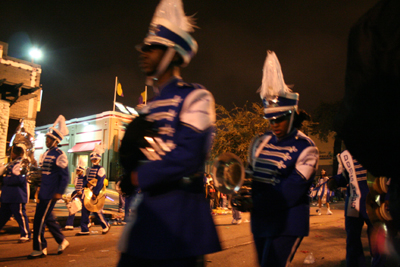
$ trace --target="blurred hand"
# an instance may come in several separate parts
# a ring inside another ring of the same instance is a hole
[[[53,200],[58,200],[62,198],[62,194],[60,194],[56,193],[53,197]]]

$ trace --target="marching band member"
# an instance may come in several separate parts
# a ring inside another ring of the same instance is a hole
[[[369,189],[367,181],[367,170],[345,149],[340,155],[338,174],[332,177],[328,185],[332,189],[339,187],[347,187],[347,190],[345,202],[345,227],[347,236],[346,239],[346,266],[364,267],[367,266],[363,246],[361,240],[361,235],[364,224],[367,224],[367,230],[369,243],[371,249],[371,234],[374,228],[367,214],[366,203],[367,196],[370,190]],[[370,249],[372,260],[371,267],[385,266],[386,257]]]
[[[11,149],[11,156],[12,162],[8,164],[5,170],[0,201],[1,202],[0,213],[0,231],[11,217],[12,213],[20,228],[20,236],[19,243],[23,243],[29,241],[31,237],[31,234],[29,230],[29,222],[26,213],[26,203],[28,203],[29,193],[29,186],[25,175],[22,175],[21,170],[21,161],[24,155],[24,148],[18,144],[14,144]]]
[[[137,219],[130,221],[125,227],[128,236],[125,241],[121,237],[120,248],[122,252],[118,266],[131,266],[132,262],[140,266],[199,266],[204,263],[204,254],[212,253],[221,250],[220,244],[205,195],[203,183],[204,175],[204,164],[210,148],[215,121],[215,107],[213,95],[201,85],[184,82],[180,76],[180,67],[186,66],[197,51],[197,43],[188,32],[194,30],[190,17],[185,16],[181,0],[162,0],[157,8],[144,43],[138,47],[140,52],[140,67],[147,77],[148,84],[154,81],[158,88],[156,97],[144,108],[149,114],[145,117],[147,121],[152,121],[160,139],[168,148],[158,155],[154,155],[156,160],[147,162],[132,170],[128,164],[122,166],[131,174],[132,184],[140,187],[141,191],[133,202],[138,204],[136,213]],[[128,137],[129,126],[124,138]],[[120,151],[125,144],[123,139]]]
[[[88,187],[92,189],[92,199],[95,200],[99,194],[104,185],[106,177],[105,169],[99,165],[101,158],[101,154],[104,153],[104,149],[100,145],[96,145],[93,151],[90,155],[90,158],[93,166],[86,171],[86,175],[83,181],[83,188]],[[76,234],[77,236],[84,235],[89,235],[89,225],[90,223],[89,218],[90,212],[83,203],[81,214],[81,231]],[[102,210],[98,211],[94,213],[97,218],[100,222],[102,229],[102,234],[107,234],[112,226],[106,221]],[[85,192],[82,196],[83,200],[85,196]]]
[[[71,202],[74,198],[78,198],[82,203],[82,196],[84,176],[84,172],[85,170],[83,161],[80,161],[77,168],[76,169],[76,174],[77,176],[75,180],[75,189],[71,194]],[[72,230],[74,229],[73,225],[74,223],[75,213],[69,215],[66,222],[65,230]]]
[[[327,183],[330,177],[326,176],[326,172],[325,170],[321,170],[321,176],[316,187],[318,191],[317,192],[319,209],[315,210],[320,216],[321,214],[322,209],[322,204],[326,204],[327,208],[327,215],[331,215],[333,214],[330,209],[330,204],[329,204],[331,196],[332,196],[332,191],[328,189]]]
[[[44,236],[46,226],[59,245],[58,250],[58,254],[61,254],[69,245],[69,243],[61,232],[59,224],[56,221],[52,212],[57,200],[61,199],[69,180],[68,161],[66,154],[57,147],[58,143],[69,133],[68,129],[66,125],[64,116],[60,115],[46,134],[46,145],[48,148],[41,159],[40,166],[42,166],[42,177],[39,195],[39,203],[37,203],[34,219],[33,250],[35,250],[27,257],[30,259],[41,257],[45,257],[47,254],[47,242]],[[59,128],[55,128],[57,124]]]
[[[253,202],[253,209],[251,213],[251,226],[260,265],[265,266],[289,266],[293,257],[304,236],[309,234],[309,210],[308,191],[314,178],[318,163],[319,154],[317,148],[312,140],[299,130],[302,121],[309,116],[303,111],[298,113],[297,108],[299,95],[291,91],[285,83],[279,62],[274,52],[268,51],[264,66],[262,85],[260,89],[260,95],[263,100],[265,117],[270,121],[272,131],[268,131],[263,135],[255,138],[250,146],[249,157],[249,164],[253,172],[252,196]]]

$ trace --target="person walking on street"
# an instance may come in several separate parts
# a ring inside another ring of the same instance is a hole
[[[46,145],[48,148],[41,159],[39,164],[42,169],[42,176],[41,185],[38,198],[39,198],[39,202],[37,203],[33,227],[34,227],[33,238],[33,251],[27,258],[32,259],[47,256],[47,242],[44,235],[46,225],[56,242],[59,244],[58,250],[58,254],[61,254],[69,246],[69,242],[65,238],[60,229],[60,225],[56,221],[52,211],[56,203],[62,196],[65,190],[69,180],[68,161],[66,154],[61,150],[57,146],[61,141],[65,135],[69,133],[68,129],[66,125],[64,116],[60,115],[46,134]],[[58,129],[54,127],[58,124]]]
[[[105,152],[101,145],[96,144],[94,149],[92,153],[90,154],[90,158],[92,163],[92,167],[87,169],[83,182],[83,188],[87,187],[91,189],[92,193],[92,199],[96,200],[99,195],[100,191],[103,189],[106,177],[105,169],[99,165],[101,159],[101,155]],[[90,235],[89,228],[90,223],[89,216],[91,212],[87,209],[83,203],[82,207],[81,216],[81,231],[75,234],[78,236]],[[112,226],[107,222],[101,208],[101,210],[93,213],[99,221],[102,228],[102,234],[107,234]],[[83,200],[85,197],[85,190],[82,197]]]
[[[0,231],[10,218],[12,214],[19,225],[20,235],[19,243],[24,243],[30,240],[31,236],[31,233],[29,229],[29,221],[26,212],[26,203],[28,203],[29,191],[29,185],[26,177],[21,171],[21,162],[25,152],[23,146],[15,143],[11,148],[11,155],[12,162],[9,163],[4,170],[1,196],[0,201],[1,205],[0,210]]]
[[[322,204],[326,204],[327,208],[327,215],[331,215],[333,214],[330,209],[330,200],[333,192],[328,188],[327,183],[330,177],[326,176],[326,171],[322,169],[321,172],[321,176],[316,187],[317,187],[318,192],[317,190],[318,202],[319,207],[316,211],[319,215],[323,214],[321,212]]]
[[[75,190],[71,193],[71,197],[70,201],[73,201],[76,197],[80,201],[83,206],[82,200],[82,196],[84,176],[85,167],[83,161],[80,161],[77,168],[76,169],[76,173],[77,177],[75,179]],[[73,230],[74,228],[74,220],[76,213],[69,215],[66,222],[65,230]]]
[[[136,219],[125,226],[127,238],[120,241],[121,257],[118,266],[130,266],[134,263],[139,266],[199,266],[204,263],[204,255],[222,250],[216,230],[204,192],[204,166],[210,150],[212,137],[215,129],[215,103],[212,94],[200,84],[184,82],[180,75],[180,68],[188,64],[197,51],[197,43],[188,32],[193,31],[192,18],[184,15],[182,0],[162,0],[156,10],[147,36],[138,48],[140,52],[140,66],[147,78],[147,85],[154,85],[156,97],[140,111],[145,122],[152,122],[152,129],[156,129],[158,143],[167,145],[148,155],[148,160],[143,160],[139,165],[129,160],[124,161],[121,155],[132,154],[133,147],[129,146],[130,130],[134,129],[137,118],[129,125],[121,144],[120,153],[121,163],[131,179],[132,184],[140,188],[141,192],[134,200],[137,204]],[[150,151],[143,148],[146,153]]]
[[[216,189],[215,189],[213,181],[211,180],[207,186],[206,189],[206,195],[208,200],[210,204],[210,211],[212,212],[215,207]]]
[[[367,213],[366,202],[367,196],[370,190],[369,189],[367,181],[367,170],[352,156],[348,150],[344,150],[339,156],[339,163],[338,174],[332,177],[328,184],[332,190],[338,187],[347,187],[347,191],[345,203],[345,227],[347,236],[346,239],[346,266],[363,267],[367,266],[366,260],[364,254],[364,249],[361,240],[361,235],[364,224],[367,225],[368,240],[370,244],[370,252],[372,257],[371,266],[374,267],[381,267],[385,266],[386,256],[381,254],[377,251],[375,252],[371,250],[371,235],[374,229],[374,227]]]
[[[237,209],[234,205],[230,205],[232,206],[232,221],[231,223],[236,225],[237,223],[237,225],[241,224],[242,220],[242,212]]]
[[[318,164],[319,152],[313,141],[299,130],[304,119],[310,117],[303,111],[297,111],[299,94],[291,91],[285,83],[279,62],[274,52],[268,50],[263,71],[263,78],[260,93],[265,108],[264,115],[270,122],[272,131],[268,131],[263,135],[255,137],[250,146],[249,159],[249,166],[253,173],[252,193],[253,207],[251,214],[251,228],[253,235],[260,266],[288,266],[293,258],[296,251],[302,240],[309,232],[309,199],[308,192],[315,175]]]

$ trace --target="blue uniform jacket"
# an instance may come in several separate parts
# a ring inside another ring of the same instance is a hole
[[[69,181],[68,160],[66,154],[57,147],[52,147],[45,152],[42,158],[40,163],[42,170],[42,178],[41,185],[39,193],[39,199],[48,200],[53,198],[55,194],[63,194],[67,185]]]
[[[83,187],[84,179],[85,176],[83,174],[79,176],[78,176],[75,181],[75,191],[82,191],[84,186]]]
[[[138,208],[137,219],[132,229],[127,253],[141,258],[164,259],[187,257],[206,254],[219,251],[221,247],[205,196],[203,182],[203,176],[184,186],[184,178],[204,170],[204,165],[211,143],[211,137],[214,130],[215,116],[214,97],[200,85],[184,83],[180,78],[174,78],[162,88],[160,94],[146,108],[149,112],[147,119],[155,122],[159,135],[171,150],[161,157],[161,160],[151,161],[138,167],[137,172],[143,199]]]
[[[95,165],[90,168],[87,171],[86,175],[83,180],[83,187],[86,187],[89,182],[91,182],[97,185],[92,188],[93,194],[97,196],[103,187],[104,185],[104,180],[106,177],[105,173],[105,169],[101,166],[99,165]]]
[[[250,165],[254,172],[253,175],[252,196],[254,205],[251,216],[251,223],[252,231],[255,237],[268,237],[284,235],[299,236],[307,236],[309,231],[309,206],[308,191],[313,180],[317,168],[319,155],[318,150],[313,141],[303,133],[297,130],[295,130],[283,139],[279,140],[270,132],[254,140],[250,148]]]
[[[2,191],[0,199],[2,203],[28,203],[28,194],[29,190],[27,181],[25,176],[21,175],[20,170],[21,166],[20,163],[22,158],[20,157],[13,161],[7,166],[3,180]]]

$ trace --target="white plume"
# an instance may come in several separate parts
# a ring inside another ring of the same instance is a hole
[[[68,134],[69,132],[69,131],[66,125],[66,120],[64,116],[63,115],[59,115],[59,116],[55,122],[54,122],[53,126],[55,129],[58,124],[58,131],[64,136]]]
[[[81,158],[79,158],[78,164],[78,168],[79,167],[85,168],[85,163],[83,159]]]
[[[264,65],[263,69],[263,73],[262,84],[259,90],[261,98],[268,100],[277,96],[284,96],[288,93],[291,93],[292,91],[285,83],[283,75],[279,61],[276,55],[273,51],[268,50],[266,59]]]
[[[97,154],[102,155],[104,152],[105,151],[103,145],[95,144],[95,146],[93,152]]]
[[[177,26],[184,31],[189,32],[193,32],[195,25],[193,18],[184,14],[183,4],[181,0],[161,0],[155,11],[152,22],[156,24],[158,19],[165,19],[171,22],[172,24]]]

